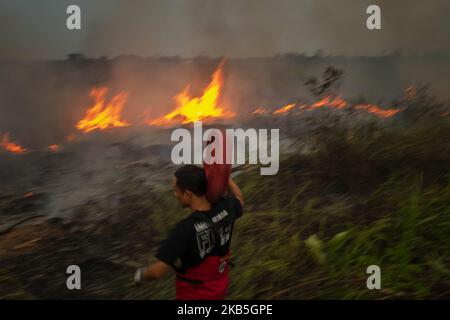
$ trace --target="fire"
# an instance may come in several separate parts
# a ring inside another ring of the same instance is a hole
[[[259,115],[266,114],[269,112],[267,109],[263,108],[259,108],[255,109],[252,113],[253,114]]]
[[[304,104],[297,108],[303,111],[299,112],[301,113],[305,110],[312,110],[318,108],[326,107],[333,108],[342,109],[346,108],[350,106],[350,104],[342,98],[338,96],[334,97],[330,96],[327,96],[322,99],[310,105]],[[403,110],[401,109],[383,109],[376,105],[372,104],[359,104],[352,106],[358,110],[364,110],[375,115],[379,117],[386,118],[391,117]],[[274,115],[289,113],[297,105],[294,103],[285,106],[271,113]],[[265,109],[261,108],[258,108],[251,113],[253,114],[261,114],[265,113]]]
[[[273,112],[274,115],[287,113],[288,112],[295,107],[295,106],[294,102],[293,104],[289,104]]]
[[[358,104],[353,107],[358,110],[364,110],[375,115],[379,117],[386,118],[393,116],[401,111],[401,109],[383,109],[376,105],[372,104]],[[338,96],[334,98],[328,96],[310,106],[311,109],[316,108],[323,107],[325,106],[339,109],[343,109],[350,105],[347,101]]]
[[[333,99],[331,96],[327,96],[322,99],[323,100],[318,101],[311,106],[311,108],[315,108],[324,107],[324,106],[336,108],[341,109],[345,108],[347,106],[347,102],[338,96]]]
[[[29,192],[24,195],[25,198],[32,197],[33,196],[33,192]]]
[[[48,149],[52,152],[54,152],[58,151],[59,147],[58,145],[54,144],[49,146],[48,145]]]
[[[180,93],[174,97],[176,104],[176,108],[171,112],[158,119],[146,121],[148,125],[171,125],[179,123],[184,124],[199,121],[204,121],[221,118],[232,118],[236,114],[223,108],[218,105],[219,98],[220,98],[223,85],[223,79],[222,72],[224,61],[222,61],[212,76],[211,82],[209,84],[204,90],[201,96],[197,97],[191,97],[189,93],[189,85]]]
[[[76,126],[77,129],[86,133],[98,129],[103,130],[115,127],[122,127],[130,125],[121,119],[121,114],[124,106],[129,96],[125,93],[120,93],[113,97],[109,103],[106,103],[106,95],[109,90],[105,87],[100,88],[93,88],[90,93],[90,95],[95,101],[94,105],[87,110],[84,118],[79,121]]]
[[[7,151],[14,153],[21,154],[26,152],[27,150],[21,146],[10,141],[9,138],[9,134],[7,131],[2,137],[0,144],[0,146],[4,147]]]
[[[382,109],[375,105],[370,104],[364,105],[355,105],[355,109],[362,110],[360,109],[365,110],[380,117],[385,118],[391,117],[401,111],[401,109],[392,109],[386,110],[388,109]]]

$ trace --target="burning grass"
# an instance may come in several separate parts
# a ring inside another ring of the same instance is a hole
[[[4,148],[6,150],[12,153],[21,154],[25,153],[28,151],[25,148],[11,141],[10,140],[9,133],[7,132],[3,134],[3,135],[0,142],[0,146]]]
[[[87,110],[84,118],[79,121],[76,126],[77,129],[86,133],[95,130],[103,130],[111,128],[128,126],[127,122],[121,119],[121,115],[123,110],[124,104],[126,103],[128,96],[126,93],[120,93],[113,97],[110,102],[106,103],[106,97],[108,90],[106,87],[92,88],[90,95],[94,100],[94,105]]]
[[[228,119],[234,117],[235,113],[224,108],[219,105],[219,100],[221,96],[223,87],[223,66],[226,61],[222,61],[212,76],[210,83],[199,97],[192,97],[189,93],[189,85],[180,93],[175,96],[176,106],[173,111],[157,119],[147,121],[148,125],[165,126],[172,126],[178,124],[185,124],[197,121],[209,121],[219,119]]]

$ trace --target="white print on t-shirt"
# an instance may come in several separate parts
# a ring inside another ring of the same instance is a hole
[[[228,216],[228,212],[225,210],[222,211],[218,214],[213,217],[212,218],[211,220],[215,223],[216,223],[221,220],[227,216]]]
[[[231,234],[231,230],[232,226],[230,225],[226,227],[224,228],[226,229],[221,228],[220,230],[220,234],[221,246],[223,246],[229,241],[230,241]]]
[[[213,230],[214,229],[210,228],[200,232],[197,232],[197,243],[199,251],[200,258],[204,258],[207,254],[211,253],[211,252],[214,247],[214,235]]]
[[[202,222],[194,224],[194,226],[196,230],[197,233],[201,232],[209,228],[210,228],[210,224],[209,224],[205,222]]]
[[[196,231],[197,244],[199,251],[200,258],[203,258],[207,255],[211,253],[214,247],[215,243],[215,238],[213,228],[211,224],[206,222],[200,222],[193,225]],[[224,228],[223,227],[219,229],[220,246],[224,246],[228,242],[230,241],[231,236],[232,224]],[[227,211],[225,209],[210,219],[215,223],[216,223],[224,218],[229,215]]]

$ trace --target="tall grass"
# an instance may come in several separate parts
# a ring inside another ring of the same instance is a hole
[[[319,147],[316,152],[306,155],[300,152],[282,159],[279,173],[273,177],[259,176],[257,170],[248,170],[237,177],[246,197],[246,215],[237,223],[233,243],[233,254],[237,263],[232,273],[231,298],[269,298],[326,298],[346,299],[361,298],[450,298],[450,128],[448,120],[442,117],[435,117],[393,126],[352,127],[341,124],[319,128],[314,137]],[[367,268],[370,264],[381,267],[382,290],[370,290],[366,288]]]

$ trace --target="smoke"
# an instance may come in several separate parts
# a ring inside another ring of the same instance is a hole
[[[65,26],[66,7],[73,2],[66,0],[50,0],[35,2],[19,0],[13,2],[0,0],[0,59],[61,59],[69,53],[80,52],[92,57],[132,54],[143,56],[174,56],[189,57],[201,55],[235,57],[226,65],[223,104],[232,109],[241,111],[262,106],[287,103],[306,94],[302,84],[309,77],[319,75],[327,64],[335,65],[347,72],[342,92],[347,96],[362,95],[372,98],[390,98],[406,86],[416,83],[430,83],[441,97],[448,94],[449,78],[445,71],[448,67],[448,55],[436,60],[433,56],[413,57],[390,56],[373,60],[336,58],[295,62],[285,60],[246,60],[241,57],[268,56],[288,52],[313,54],[319,49],[328,54],[357,55],[377,55],[401,49],[405,53],[418,53],[449,48],[450,21],[447,17],[450,5],[447,0],[413,1],[359,1],[343,0],[338,2],[330,0],[253,0],[239,1],[191,0],[153,1],[147,0],[77,1],[82,11],[82,31],[68,31]],[[16,63],[0,62],[0,132],[10,131],[12,138],[30,147],[59,143],[65,139],[90,105],[89,92],[93,86],[107,85],[110,97],[122,91],[130,93],[124,112],[124,118],[134,124],[142,124],[148,118],[158,117],[174,107],[173,97],[189,83],[192,95],[199,95],[218,62],[208,59],[200,59],[196,62],[182,60],[128,59],[123,58],[75,64],[59,61],[36,63]],[[379,4],[382,10],[382,31],[370,31],[365,28],[366,8],[370,4]]]
[[[26,145],[31,149],[44,148],[51,144],[59,143],[66,140],[67,136],[73,132],[76,121],[82,117],[86,107],[90,105],[89,92],[93,83],[101,83],[104,74],[99,66],[78,69],[72,65],[56,62],[24,62],[20,63],[0,62],[0,132],[11,131],[11,139]]]
[[[278,1],[264,0],[230,1],[205,0],[183,1],[150,1],[141,0],[132,2],[119,1],[113,15],[102,21],[96,21],[94,30],[87,43],[88,51],[98,55],[102,52],[113,54],[126,53],[135,53],[143,55],[176,55],[187,56],[204,55],[238,57],[247,56],[269,56],[279,53],[291,52],[311,54],[319,50],[335,55],[377,55],[398,50],[408,53],[423,52],[435,50],[449,50],[450,42],[442,40],[450,38],[450,22],[447,18],[450,8],[450,3],[444,0],[420,1],[360,1],[346,0],[342,1],[322,0],[311,1],[287,0]],[[366,8],[371,4],[378,4],[382,10],[382,31],[369,31],[366,27]]]
[[[279,53],[293,52],[311,54],[319,50],[332,55],[378,55],[399,50],[405,53],[417,53],[450,49],[450,21],[447,17],[450,10],[450,3],[446,0],[414,1],[404,0],[390,1],[384,0],[368,1],[343,0],[338,2],[331,0],[248,0],[244,1],[200,0],[185,1],[181,0],[137,0],[132,2],[123,0],[107,1],[77,1],[82,10],[82,31],[68,31],[65,26],[66,8],[71,2],[67,0],[58,1],[50,0],[33,3],[21,0],[10,2],[0,0],[0,40],[1,46],[0,59],[12,59],[21,58],[36,59],[61,58],[72,52],[83,52],[90,56],[114,56],[125,54],[172,56],[177,55],[187,57],[201,55],[239,57],[270,56]],[[366,27],[366,7],[371,4],[378,4],[382,11],[382,31],[369,31]]]
[[[450,2],[441,0],[421,1],[408,1],[404,0],[394,1],[383,0],[371,1],[339,1],[339,5],[329,0],[314,1],[310,18],[321,22],[315,27],[311,37],[316,39],[318,47],[332,54],[357,55],[375,55],[399,51],[406,54],[427,52],[439,50],[449,50],[449,42],[444,40],[450,38],[450,22],[446,17],[450,11]],[[367,7],[373,3],[381,7],[382,29],[378,31],[368,31],[365,26],[367,16],[365,12]]]

